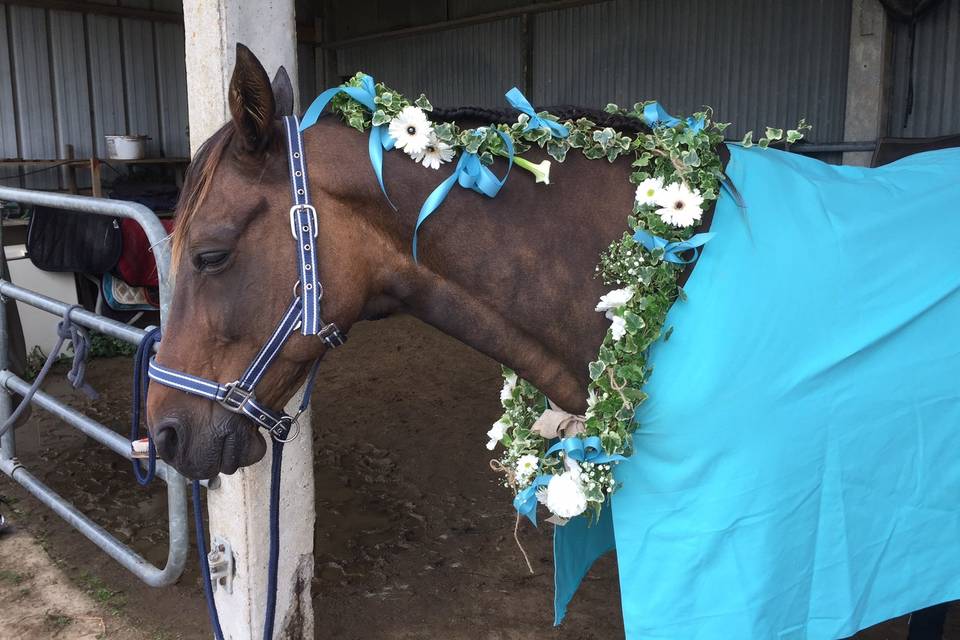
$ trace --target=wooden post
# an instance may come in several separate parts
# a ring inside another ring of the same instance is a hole
[[[92,189],[92,195],[95,197],[102,197],[101,170],[101,165],[100,161],[97,157],[93,156],[90,160],[91,183]]]
[[[61,176],[64,187],[70,194],[77,194],[76,172],[73,163],[61,166]],[[61,153],[61,158],[65,160],[74,160],[74,148],[72,144],[64,144]]]

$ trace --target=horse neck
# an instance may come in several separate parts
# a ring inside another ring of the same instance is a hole
[[[362,170],[354,163],[337,178],[370,228],[389,237],[371,245],[391,247],[391,255],[371,256],[371,261],[381,265],[382,281],[371,289],[367,315],[377,316],[396,311],[410,313],[518,372],[567,411],[584,411],[588,364],[594,357],[606,331],[607,321],[593,310],[597,300],[607,288],[594,275],[600,253],[625,230],[633,198],[628,162],[616,163],[589,161],[573,153],[564,164],[553,163],[550,185],[536,184],[531,175],[516,168],[499,194],[493,200],[457,186],[419,231],[419,263],[414,262],[411,247],[414,225],[422,202],[453,169],[451,164],[438,171],[423,168],[396,151],[384,154],[384,180],[397,212],[388,207],[366,158],[366,139],[352,135],[353,155],[364,159]],[[524,156],[539,163],[541,154],[530,152]],[[493,171],[501,176],[506,164],[498,162]]]

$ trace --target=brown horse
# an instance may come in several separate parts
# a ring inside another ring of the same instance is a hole
[[[303,133],[311,191],[318,214],[318,268],[324,289],[323,316],[346,332],[356,322],[408,312],[515,370],[566,410],[581,413],[586,407],[587,363],[595,357],[608,323],[593,307],[605,288],[594,275],[600,252],[624,232],[634,196],[629,159],[609,163],[587,160],[577,152],[553,168],[552,185],[536,184],[529,175],[513,174],[495,200],[458,187],[420,230],[420,264],[411,256],[411,240],[420,203],[452,169],[430,171],[396,153],[385,153],[384,176],[396,211],[385,201],[369,164],[366,137],[330,116]],[[291,204],[285,142],[279,118],[291,102],[281,83],[277,97],[261,64],[245,47],[239,46],[230,90],[232,119],[207,142],[194,159],[178,209],[174,245],[175,288],[158,363],[220,382],[237,379],[274,327],[289,302],[298,275],[287,213]],[[154,384],[149,401],[149,425],[161,456],[189,477],[208,478],[258,461],[265,452],[265,441],[250,422],[207,400]],[[324,354],[320,340],[295,334],[257,389],[258,398],[276,408],[282,407],[305,377],[310,363]],[[490,117],[513,118],[514,114],[463,110],[444,115],[487,125]],[[595,112],[582,112],[617,127],[637,129],[639,122]]]

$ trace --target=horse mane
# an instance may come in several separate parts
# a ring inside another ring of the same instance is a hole
[[[212,177],[233,137],[235,128],[230,122],[222,127],[200,147],[189,166],[176,208],[176,221],[172,237],[172,269],[176,269],[184,250],[185,239],[192,221],[207,197],[212,183]],[[648,132],[649,128],[640,120],[618,114],[611,114],[601,110],[572,106],[559,106],[545,109],[562,122],[586,117],[600,127],[610,127],[622,133],[635,133]],[[460,122],[476,126],[491,124],[510,124],[515,123],[519,112],[513,109],[498,109],[465,106],[452,108],[435,108],[429,116],[436,122]]]
[[[176,218],[174,230],[172,234],[172,264],[171,269],[175,271],[183,252],[186,235],[192,221],[208,195],[212,182],[212,177],[233,137],[235,128],[231,123],[227,123],[203,143],[190,163],[176,207]]]
[[[649,127],[639,119],[617,114],[611,114],[599,109],[593,109],[576,106],[562,105],[542,109],[557,117],[560,122],[587,118],[600,127],[610,127],[622,133],[649,133]],[[468,122],[472,124],[510,124],[515,123],[520,112],[511,108],[497,109],[467,106],[449,108],[434,108],[429,115],[431,120],[443,122]]]

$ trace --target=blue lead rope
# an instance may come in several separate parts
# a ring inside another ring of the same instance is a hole
[[[140,342],[135,355],[134,362],[130,440],[134,442],[140,439],[141,412],[146,405],[149,384],[148,367],[154,347],[160,340],[161,331],[159,327],[149,330]],[[136,481],[142,486],[146,486],[154,479],[156,467],[156,451],[154,441],[148,432],[148,458],[146,474],[142,471],[139,460],[135,459],[131,460]]]

